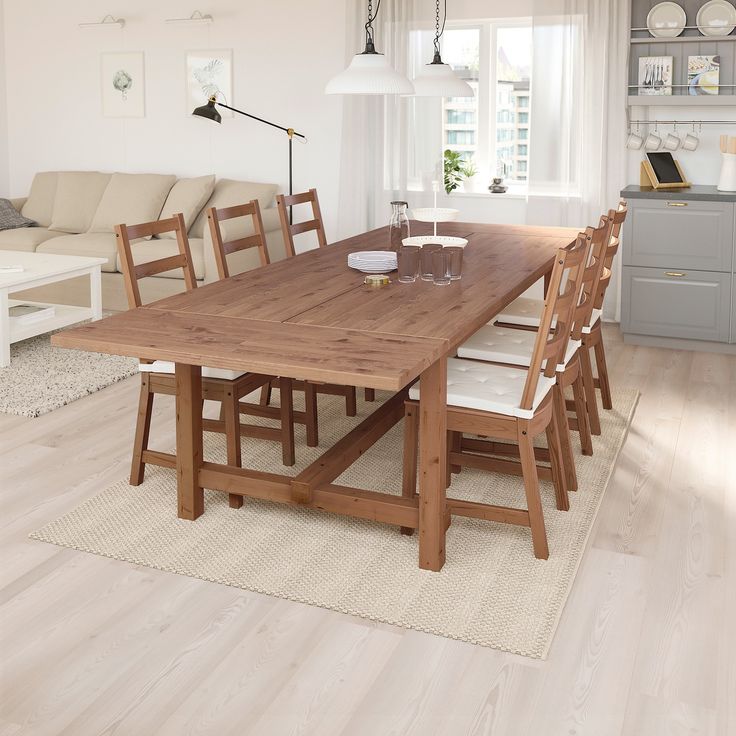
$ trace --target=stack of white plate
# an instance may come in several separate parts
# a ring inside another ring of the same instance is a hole
[[[364,273],[375,274],[388,273],[397,269],[397,257],[395,252],[391,251],[363,251],[348,254],[348,266]]]

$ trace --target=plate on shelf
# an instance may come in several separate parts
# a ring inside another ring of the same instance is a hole
[[[456,220],[459,213],[459,209],[445,208],[428,207],[426,208],[417,208],[412,210],[414,219],[424,222],[446,222]]]
[[[736,8],[726,0],[709,0],[700,9],[697,14],[696,21],[698,29],[702,35],[713,37],[726,36],[732,33],[736,26]]]
[[[468,243],[467,239],[458,237],[446,236],[438,236],[429,235],[425,236],[415,236],[403,239],[402,242],[404,246],[411,246],[420,247],[425,244],[434,243],[440,244],[447,247],[454,246],[465,247]]]
[[[648,12],[646,24],[650,34],[654,37],[676,37],[681,35],[687,23],[687,18],[685,10],[678,3],[668,1],[657,4]]]

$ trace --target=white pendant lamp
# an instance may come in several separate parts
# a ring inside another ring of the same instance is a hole
[[[410,95],[414,93],[414,88],[410,80],[392,68],[384,56],[375,50],[372,24],[376,17],[380,6],[379,0],[374,14],[372,0],[368,0],[368,20],[365,25],[366,45],[363,53],[355,55],[347,69],[330,80],[326,86],[325,94],[383,95],[388,94]]]
[[[440,38],[444,32],[446,17],[446,1],[443,21],[440,29],[440,0],[436,0],[436,31],[434,41],[434,57],[432,63],[425,65],[420,73],[414,78],[414,96],[431,97],[474,97],[474,91],[468,83],[457,76],[449,65],[442,62],[440,51]]]

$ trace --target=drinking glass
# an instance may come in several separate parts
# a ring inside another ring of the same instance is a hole
[[[434,276],[432,260],[432,254],[442,249],[442,245],[434,243],[426,243],[421,247],[420,258],[420,271],[421,279],[425,281],[432,281]]]
[[[449,268],[451,280],[457,280],[461,279],[462,272],[463,252],[464,248],[457,246],[449,246],[444,249],[448,254],[449,260]]]
[[[449,285],[451,281],[450,272],[450,255],[444,247],[432,252],[433,283],[440,286]]]
[[[401,283],[411,283],[415,282],[419,269],[419,262],[420,248],[403,246],[397,250],[398,270],[398,281]]]

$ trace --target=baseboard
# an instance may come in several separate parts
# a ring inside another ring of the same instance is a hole
[[[630,334],[624,334],[623,339],[625,344],[667,348],[671,349],[701,352],[707,352],[736,355],[736,344],[676,338]]]

